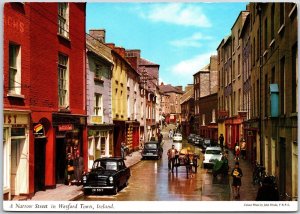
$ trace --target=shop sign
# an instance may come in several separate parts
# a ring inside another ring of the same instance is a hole
[[[34,136],[37,137],[45,136],[44,128],[42,124],[38,123],[39,124],[34,124],[33,131]]]
[[[102,116],[91,116],[91,123],[94,124],[101,124],[102,122]]]
[[[247,111],[238,111],[238,114],[240,118],[245,119],[247,118]]]
[[[73,130],[73,125],[71,124],[62,124],[64,125],[59,125],[58,128],[59,131],[69,131]]]
[[[4,124],[6,125],[23,124],[28,124],[29,122],[28,118],[28,114],[24,114],[10,113],[4,113]]]

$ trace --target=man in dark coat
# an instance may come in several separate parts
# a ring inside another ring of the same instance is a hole
[[[269,177],[265,177],[262,185],[259,189],[257,194],[256,201],[279,201],[279,193],[277,189],[275,187],[271,178]]]
[[[81,156],[80,155],[79,151],[76,152],[76,157],[74,161],[75,179],[78,185],[79,184],[81,183],[81,182],[83,170],[83,157]]]

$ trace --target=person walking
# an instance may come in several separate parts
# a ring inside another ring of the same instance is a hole
[[[263,181],[262,185],[259,189],[257,194],[256,201],[279,201],[279,193],[277,189],[276,189],[272,180],[270,177],[265,177]]]
[[[125,151],[126,147],[124,142],[122,142],[121,145],[121,155],[122,159],[126,160],[125,155]]]
[[[236,199],[240,198],[240,194],[239,193],[241,185],[241,178],[243,175],[241,168],[239,166],[239,162],[236,162],[235,165],[234,169],[232,170],[231,175],[233,178],[232,185],[233,191],[233,195],[235,199]]]
[[[243,159],[246,159],[246,141],[243,139],[241,143],[240,150],[241,148],[241,155]]]
[[[66,184],[70,186],[73,178],[74,176],[74,166],[73,157],[71,153],[69,153],[67,154],[66,167],[67,165],[66,169],[66,173],[67,171],[66,176],[67,174],[66,179]]]
[[[220,146],[223,151],[224,138],[223,134],[220,134],[219,140],[220,142]]]
[[[78,186],[81,183],[83,170],[83,158],[84,157],[80,156],[80,153],[78,149],[76,153],[76,158],[74,159],[74,163],[75,179]]]
[[[239,159],[240,153],[240,149],[239,142],[236,142],[235,149],[235,158],[234,158],[237,162]]]
[[[173,147],[169,149],[167,153],[168,159],[168,167],[169,171],[173,171],[171,172],[173,173],[175,162],[176,154],[177,156],[178,152],[174,145],[171,146]]]

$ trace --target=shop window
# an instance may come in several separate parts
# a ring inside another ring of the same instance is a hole
[[[69,83],[68,64],[68,58],[67,56],[60,53],[59,52],[58,61],[58,91],[59,103],[59,107],[63,107],[67,108],[69,107],[68,102],[69,104],[68,93]]]
[[[69,4],[67,3],[58,3],[58,34],[64,37],[69,38]]]
[[[21,56],[20,45],[18,45],[10,43],[9,46],[9,93],[17,94],[21,94]]]
[[[14,137],[21,136],[25,136],[25,128],[12,128],[11,131],[11,136]]]

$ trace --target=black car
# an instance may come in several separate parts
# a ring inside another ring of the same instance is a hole
[[[187,137],[188,143],[193,144],[194,144],[195,136],[196,135],[191,133],[188,137],[188,139]]]
[[[194,145],[197,146],[201,147],[203,145],[204,141],[204,140],[201,136],[197,135],[195,135]]]
[[[163,151],[161,143],[157,141],[150,141],[145,143],[144,142],[144,147],[141,154],[142,155],[142,159],[149,158],[155,158],[160,159],[162,157]]]
[[[94,161],[91,171],[88,173],[83,175],[82,181],[83,185],[84,194],[98,193],[102,193],[106,190],[111,190],[116,195],[121,187],[126,187],[131,174],[129,168],[125,166],[124,160],[121,158],[101,158]]]

